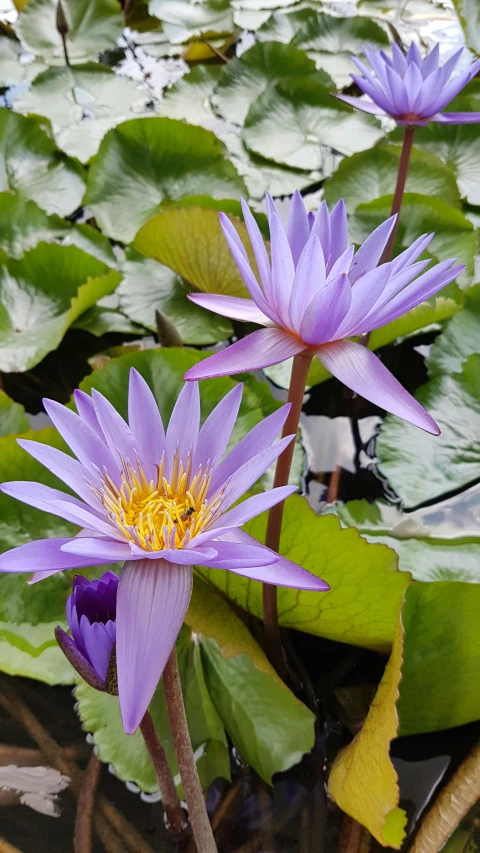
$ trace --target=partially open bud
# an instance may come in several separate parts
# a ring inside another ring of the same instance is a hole
[[[90,581],[82,576],[74,577],[73,590],[67,601],[66,610],[68,624],[72,637],[59,626],[55,629],[55,636],[61,649],[74,668],[89,685],[101,691],[106,691],[108,681],[108,692],[116,692],[112,689],[117,680],[113,672],[115,667],[116,611],[118,576],[108,570],[101,578]]]

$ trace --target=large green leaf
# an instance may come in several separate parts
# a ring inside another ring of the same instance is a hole
[[[0,436],[7,436],[12,434],[24,432],[29,429],[29,420],[22,405],[13,401],[3,390],[0,390]]]
[[[130,251],[127,260],[122,266],[123,279],[117,291],[120,309],[133,321],[153,331],[157,329],[155,315],[158,310],[171,321],[179,333],[184,343],[199,346],[226,339],[232,335],[232,327],[229,320],[204,310],[190,301],[187,295],[189,289],[175,272],[157,261]]]
[[[193,36],[215,33],[230,33],[233,28],[233,10],[229,0],[204,0],[198,3],[192,3],[187,0],[149,0],[149,13],[162,21],[164,25],[163,29],[170,42],[181,43]]]
[[[156,113],[176,119],[184,119],[191,124],[207,125],[207,123],[215,125],[215,116],[210,102],[210,98],[216,88],[219,78],[223,71],[222,66],[210,66],[198,65],[193,68],[172,86],[166,89],[162,99],[156,106]]]
[[[130,736],[125,735],[122,725],[118,699],[108,694],[99,692],[82,682],[75,687],[78,712],[85,730],[92,734],[100,759],[112,766],[117,777],[126,782],[133,783],[148,794],[158,790],[155,774],[140,730]],[[177,653],[188,722],[202,787],[206,788],[218,777],[230,778],[229,757],[224,728],[212,702],[205,681],[200,649],[197,643],[193,642],[189,631],[184,630],[177,641]],[[158,733],[178,785],[180,781],[169,725],[163,688],[161,684],[154,695],[150,710]]]
[[[210,132],[169,118],[144,118],[126,122],[109,131],[102,141],[98,154],[93,159],[89,173],[85,203],[89,205],[104,233],[113,238],[127,242],[131,241],[141,226],[158,212],[163,201],[193,198],[203,195],[210,195],[217,199],[228,197],[237,198],[246,190],[233,165],[226,159],[224,145]]]
[[[448,322],[440,335],[435,339],[427,359],[428,372],[431,377],[444,374],[460,373],[464,362],[472,355],[480,353],[480,294],[467,295],[465,306],[461,312]]]
[[[291,78],[302,77],[310,77],[321,85],[333,87],[333,83],[325,73],[316,71],[315,63],[301,50],[292,45],[272,42],[268,43],[258,43],[240,56],[228,63],[212,98],[213,105],[220,114],[230,121],[239,124],[243,123],[251,106],[270,84],[280,83]]]
[[[99,52],[114,47],[123,30],[123,18],[118,0],[60,0],[68,28],[66,43],[70,62],[82,62],[96,58]],[[57,8],[58,4],[57,0],[30,0],[19,16],[16,26],[16,32],[24,48],[43,57],[51,64],[65,65],[62,39],[56,25]]]
[[[465,33],[467,44],[471,47],[478,53],[480,53],[480,8],[476,0],[454,0],[454,5]]]
[[[70,228],[68,223],[55,215],[49,216],[32,201],[23,198],[19,195],[3,191],[0,195],[0,248],[4,250],[7,255],[14,258],[20,258],[24,252],[32,248],[42,241],[49,242],[65,235]]]
[[[51,122],[58,147],[85,164],[97,151],[101,140],[107,131],[122,121],[146,112],[146,104],[151,98],[151,93],[145,85],[116,74],[106,66],[92,62],[81,65],[49,68],[36,77],[30,89],[22,92],[14,101],[14,110],[24,114],[32,113],[46,116]]]
[[[20,61],[20,57],[24,52],[20,43],[15,40],[4,37],[0,41],[0,86],[5,87],[20,83],[29,83],[45,67],[42,62],[35,61],[27,63]],[[0,5],[0,16],[1,14],[1,3]]]
[[[437,376],[419,390],[417,397],[437,422],[441,430],[441,436],[435,437],[408,425],[402,420],[388,416],[384,423],[377,445],[380,468],[407,507],[412,507],[465,486],[480,477],[480,450],[477,438],[480,427],[480,355],[472,355],[458,374]]]
[[[330,205],[344,197],[348,212],[354,212],[358,206],[394,192],[401,150],[399,146],[380,144],[369,150],[355,154],[343,160],[334,174],[325,184],[325,198]],[[460,207],[460,197],[453,171],[436,157],[414,150],[411,157],[405,192],[422,194],[438,198],[454,207]]]
[[[281,85],[270,86],[250,108],[242,134],[245,143],[249,149],[266,158],[292,167],[305,170],[324,169],[325,148],[346,155],[368,148],[383,135],[379,125],[373,117],[353,111],[331,97],[330,90],[309,77],[289,80]]]
[[[453,208],[441,199],[407,192],[404,197],[396,241],[397,249],[407,248],[421,234],[434,232],[435,236],[428,248],[428,252],[440,261],[453,257],[466,265],[466,270],[458,279],[460,286],[465,287],[472,283],[474,272],[474,260],[477,249],[478,237],[471,222],[460,211]],[[390,216],[391,202],[390,197],[383,197],[364,204],[359,204],[349,224],[351,239],[356,243],[361,243],[382,222]]]
[[[54,142],[45,131],[49,124],[43,119],[18,115],[7,109],[0,109],[0,191],[16,191],[21,198],[33,200],[48,213],[64,216],[70,214],[80,205],[85,187],[83,170],[79,164],[58,152]]]
[[[480,659],[480,621],[478,617],[480,605],[480,585],[444,582],[440,583],[411,585],[406,592],[402,616],[404,631],[403,661],[397,708],[399,716],[399,735],[441,730],[480,719],[480,682],[478,678]]]
[[[73,246],[62,246],[55,244],[40,243],[19,259],[6,259],[0,267],[0,290],[2,306],[0,312],[0,369],[9,372],[24,371],[34,366],[49,352],[57,347],[67,329],[81,314],[101,297],[113,291],[121,278],[120,274]]]
[[[419,581],[439,581],[452,580],[475,583],[480,582],[480,533],[476,519],[479,487],[475,485],[461,494],[430,507],[426,507],[405,514],[397,507],[381,502],[370,504],[366,500],[350,502],[337,508],[336,512],[344,525],[356,527],[369,542],[379,542],[387,545],[398,553],[399,569],[411,573],[413,578]]]
[[[397,571],[397,559],[394,552],[382,545],[369,545],[354,529],[342,530],[337,519],[332,516],[316,517],[304,498],[293,496],[286,501],[280,548],[281,553],[327,581],[332,589],[326,593],[316,593],[280,588],[278,594],[279,621],[282,625],[343,642],[384,651],[389,649],[393,638],[396,613],[409,576]],[[256,616],[262,615],[262,593],[260,584],[237,576],[226,576],[212,569],[200,569],[201,573],[238,605]],[[264,541],[266,518],[265,514],[247,524],[248,532],[260,541]]]

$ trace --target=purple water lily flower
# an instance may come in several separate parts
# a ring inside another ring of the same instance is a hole
[[[450,124],[476,123],[480,121],[480,112],[459,112],[445,113],[441,112],[480,70],[480,58],[451,80],[452,74],[463,52],[461,48],[440,66],[439,59],[439,44],[435,46],[424,60],[416,44],[412,42],[405,57],[397,45],[393,42],[391,59],[383,50],[377,51],[365,46],[364,51],[374,72],[370,71],[361,60],[352,56],[352,60],[361,74],[351,74],[352,79],[368,98],[362,99],[346,95],[336,95],[337,98],[363,111],[379,116],[391,116],[399,125],[425,125],[431,122]]]
[[[240,504],[233,506],[277,458],[294,436],[275,441],[287,417],[289,406],[284,406],[258,424],[225,456],[243,392],[240,383],[224,398],[200,427],[200,398],[197,384],[187,383],[176,401],[166,432],[154,396],[142,376],[132,368],[129,387],[128,425],[107,399],[93,389],[91,397],[78,390],[74,393],[78,414],[51,399],[43,402],[48,415],[77,458],[35,441],[19,440],[19,444],[71,488],[79,498],[35,482],[11,482],[0,485],[1,491],[39,509],[59,516],[83,528],[77,537],[48,539],[27,543],[0,555],[0,572],[35,572],[34,581],[65,569],[125,561],[117,592],[116,653],[119,698],[125,732],[133,733],[144,716],[182,624],[190,599],[194,564],[227,570],[262,582],[315,591],[328,590],[328,584],[259,543],[240,529],[244,523],[297,491],[294,486],[279,487],[250,497]]]
[[[437,292],[464,270],[463,264],[452,268],[455,259],[446,260],[423,273],[430,260],[416,261],[435,235],[423,235],[391,262],[377,266],[395,222],[394,216],[377,228],[357,251],[348,246],[346,209],[342,199],[329,214],[326,202],[322,203],[316,216],[307,215],[301,196],[297,191],[292,199],[286,232],[271,197],[266,195],[271,244],[271,264],[262,236],[247,204],[242,201],[244,218],[255,256],[261,284],[257,281],[237,232],[225,214],[220,214],[224,235],[253,300],[209,294],[189,294],[191,301],[219,314],[265,326],[188,370],[184,378],[191,380],[255,370],[276,364],[305,351],[313,353],[333,375],[355,392],[384,409],[429,432],[439,434],[439,429],[427,412],[402,386],[368,348],[347,339],[374,330],[397,318]]]
[[[67,601],[66,610],[68,625],[72,635],[71,638],[59,625],[55,630],[56,639],[65,655],[76,670],[87,683],[99,690],[105,691],[112,651],[116,638],[116,619],[117,593],[119,576],[108,570],[101,578],[90,581],[81,575],[74,578],[73,590]]]

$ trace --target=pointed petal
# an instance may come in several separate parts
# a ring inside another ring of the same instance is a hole
[[[259,369],[279,363],[301,352],[305,349],[304,345],[281,329],[273,327],[256,331],[232,345],[195,365],[186,372],[185,379],[190,380],[204,379],[217,376],[230,375]]]
[[[273,564],[278,560],[278,556],[273,552],[261,547],[252,538],[249,544],[224,541],[217,539],[213,542],[217,551],[217,555],[207,566],[220,569],[227,569],[235,571],[250,568],[256,568]]]
[[[79,415],[98,435],[104,442],[104,436],[98,421],[92,399],[89,395],[79,389],[75,389],[73,393],[75,404]]]
[[[350,74],[353,80],[364,93],[366,95],[383,110],[386,115],[390,115],[394,114],[394,107],[389,98],[385,95],[380,86],[376,81],[371,81],[365,78],[355,74]],[[392,69],[387,70],[392,71]]]
[[[393,275],[406,268],[410,264],[416,261],[427,247],[435,235],[432,233],[423,235],[418,238],[412,243],[410,247],[395,257],[391,263],[391,267]]]
[[[247,461],[271,445],[279,434],[284,424],[290,409],[290,404],[286,404],[263,420],[249,431],[218,466],[214,471],[208,493],[208,497],[214,495],[223,484]]]
[[[96,481],[99,477],[98,471],[102,472],[106,467],[112,479],[116,482],[120,472],[119,463],[109,448],[93,428],[88,425],[81,417],[55,401],[44,399],[43,404],[47,413],[60,434],[64,439],[83,466],[90,471]]]
[[[324,288],[326,280],[325,271],[325,258],[319,238],[316,234],[311,234],[300,256],[295,275],[295,279],[290,299],[289,312],[292,326],[299,334],[302,321],[307,307],[318,292]]]
[[[198,439],[197,448],[193,462],[193,469],[197,470],[200,464],[205,466],[210,459],[210,465],[215,465],[217,461],[221,459],[227,447],[238,414],[243,392],[243,383],[239,383],[236,387],[225,396],[209,415],[201,428]]]
[[[382,255],[396,221],[396,216],[393,215],[374,230],[365,241],[354,256],[350,278],[352,285],[358,277],[364,273],[376,267]]]
[[[93,566],[98,564],[98,559],[82,558],[77,555],[65,553],[61,550],[62,546],[73,540],[66,538],[51,538],[29,542],[7,551],[0,555],[0,572],[33,572],[41,574],[43,578],[60,571],[85,566]]]
[[[130,428],[112,404],[101,394],[96,389],[92,389],[92,398],[98,421],[104,435],[106,444],[119,456],[120,460],[128,460],[133,465],[138,454],[135,439]]]
[[[408,64],[413,64],[420,69],[423,65],[423,61],[420,52],[416,43],[412,41],[407,52],[406,59]],[[407,70],[408,73],[408,67]]]
[[[348,228],[346,208],[344,200],[340,199],[334,207],[330,214],[330,225],[331,239],[329,265],[331,266],[346,252],[348,244]]]
[[[268,325],[272,321],[257,306],[252,300],[241,298],[225,296],[214,294],[192,293],[187,295],[191,301],[208,310],[227,317],[240,320],[246,322],[252,322],[261,325]]]
[[[330,217],[327,205],[325,201],[322,201],[316,215],[311,231],[311,238],[316,235],[320,241],[325,261],[325,266],[329,263],[331,247],[331,236]]]
[[[98,564],[124,561],[129,559],[133,559],[132,551],[128,543],[110,539],[83,537],[76,537],[66,541],[62,548],[63,553],[73,554],[79,557],[84,557],[90,560],[96,560]]]
[[[438,69],[440,52],[440,44],[437,42],[427,56],[423,63],[423,73],[424,79],[431,75],[434,71]]]
[[[185,384],[179,395],[170,418],[166,434],[166,466],[167,478],[170,474],[174,455],[178,446],[180,460],[185,464],[190,451],[194,456],[198,438],[200,422],[200,398],[198,385],[195,381]]]
[[[28,453],[72,489],[95,511],[101,510],[102,508],[91,487],[87,481],[88,473],[78,461],[54,447],[30,440],[17,439],[17,443]]]
[[[190,600],[192,585],[192,566],[178,566],[161,559],[157,561],[126,562],[120,578],[117,602],[117,632],[116,649],[119,698],[124,730],[131,735],[137,728],[147,710],[179,632]]]
[[[304,203],[300,193],[297,189],[292,198],[290,205],[287,226],[287,236],[291,249],[294,265],[296,266],[310,234],[310,229]]]
[[[405,57],[402,51],[398,45],[393,41],[392,48],[392,61],[394,69],[401,75],[406,72],[407,65]]]
[[[352,299],[350,307],[344,319],[337,329],[337,338],[342,338],[357,334],[356,329],[376,304],[378,300],[382,295],[391,275],[391,263],[386,263],[368,272],[356,280],[351,289]]]
[[[265,294],[269,294],[271,287],[271,274],[270,263],[264,239],[261,233],[257,223],[249,207],[243,198],[241,200],[242,212],[249,237],[255,257],[260,278]]]
[[[480,69],[480,58],[453,79],[443,90],[439,95],[432,107],[432,113],[438,112],[450,103],[456,96],[478,72]]]
[[[221,507],[226,510],[242,496],[259,478],[272,464],[289,444],[294,440],[295,436],[291,435],[281,439],[271,447],[267,448],[254,456],[236,471],[232,480],[226,491],[224,502]]]
[[[113,644],[112,640],[107,628],[103,623],[97,622],[90,624],[85,614],[81,619],[80,627],[84,643],[85,651],[95,671],[100,679],[105,682],[107,676]],[[86,629],[82,629],[82,622],[87,622]]]
[[[480,123],[480,112],[453,112],[449,113],[440,113],[433,116],[432,121],[443,124],[473,124]]]
[[[129,385],[128,410],[129,425],[134,436],[140,460],[143,465],[147,479],[156,477],[156,466],[160,464],[165,448],[165,433],[163,423],[156,400],[148,384],[136,369],[132,368],[130,372]]]
[[[38,509],[54,514],[81,527],[87,527],[99,533],[114,537],[116,532],[112,526],[98,516],[93,514],[87,505],[63,492],[32,481],[13,481],[0,484],[0,491]]]
[[[295,268],[289,243],[284,227],[272,199],[267,192],[267,210],[269,222],[271,242],[272,282],[272,292],[279,315],[285,325],[289,323],[288,307],[295,275]]]
[[[392,105],[394,108],[394,114],[400,116],[408,114],[409,110],[409,102],[407,89],[403,79],[399,76],[395,70],[388,67],[386,69],[386,74],[391,94]]]
[[[272,317],[272,311],[267,303],[263,293],[253,272],[249,262],[245,255],[245,250],[241,251],[231,233],[234,229],[230,221],[224,214],[220,214],[220,223],[227,243],[248,290],[252,298],[261,311]],[[273,303],[271,307],[273,310]],[[275,318],[276,314],[273,314]]]
[[[97,674],[91,664],[80,651],[71,637],[58,625],[55,629],[55,638],[63,653],[67,658],[71,665],[87,684],[96,689],[102,691],[104,688],[104,681]]]
[[[335,94],[334,97],[361,111],[378,116],[386,115],[386,112],[380,106],[369,99],[346,95],[339,94]]]
[[[275,488],[263,493],[252,496],[237,506],[225,513],[213,524],[211,530],[216,529],[219,535],[232,527],[238,527],[242,525],[252,518],[284,500],[298,490],[296,486],[284,486]]]
[[[381,408],[434,435],[438,435],[440,431],[434,421],[426,411],[402,386],[375,355],[365,347],[351,341],[344,340],[324,345],[315,353],[323,365],[340,381],[358,394]]]
[[[311,344],[320,344],[335,337],[338,328],[347,314],[351,304],[352,296],[352,288],[347,274],[341,274],[336,280],[329,282],[325,288],[315,296],[305,312],[305,316],[302,322],[300,332],[302,339]]]
[[[445,77],[445,82],[449,78],[455,69],[464,51],[463,47],[456,51],[445,61],[441,67],[441,69],[444,73]]]

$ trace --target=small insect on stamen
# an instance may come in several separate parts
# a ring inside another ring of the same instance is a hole
[[[195,508],[194,507],[190,507],[180,516],[180,520],[183,522],[187,521],[194,513],[195,512]]]

